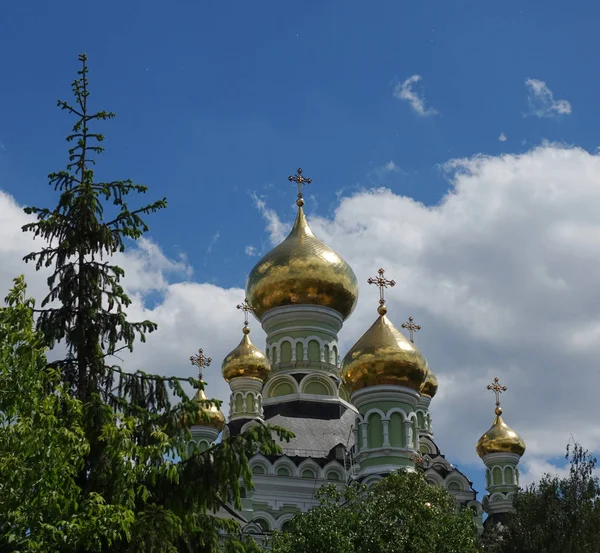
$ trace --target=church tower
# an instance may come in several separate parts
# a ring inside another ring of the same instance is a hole
[[[379,269],[377,277],[368,279],[369,284],[376,284],[380,290],[378,317],[374,323],[350,350],[345,357],[342,366],[342,377],[351,394],[351,400],[359,412],[355,429],[356,454],[355,459],[360,465],[359,479],[366,480],[372,476],[382,476],[399,468],[413,468],[419,447],[419,428],[416,411],[421,396],[420,391],[426,381],[429,371],[427,361],[411,340],[406,339],[387,317],[384,293],[385,288],[396,285],[394,281],[385,278],[383,269]],[[411,337],[415,328],[411,328]]]
[[[519,486],[519,471],[517,466],[526,448],[525,443],[519,435],[505,424],[501,416],[502,412],[500,405],[500,394],[507,390],[506,386],[501,385],[498,378],[494,378],[493,382],[487,388],[495,393],[496,397],[495,419],[491,428],[481,436],[476,446],[477,453],[486,466],[486,489],[488,493],[483,500],[483,507],[489,516],[486,522],[486,526],[491,523],[502,523],[505,514],[513,510],[513,496]]]
[[[225,417],[219,408],[213,403],[209,401],[203,389],[199,389],[196,393],[194,400],[198,405],[198,415],[194,424],[191,428],[192,439],[196,441],[201,451],[207,450],[215,441],[225,425]],[[199,349],[198,353],[190,357],[191,363],[198,367],[199,374],[198,379],[202,380],[203,369],[211,364],[211,358],[205,356],[203,349]]]
[[[350,266],[335,252],[315,237],[307,222],[303,209],[304,202],[302,187],[312,182],[299,170],[287,180],[298,184],[297,214],[292,230],[286,239],[263,257],[250,272],[246,288],[248,301],[267,335],[266,353],[271,365],[271,372],[264,386],[263,403],[266,419],[276,415],[328,419],[338,418],[350,406],[340,394],[338,333],[347,317],[353,312],[358,296],[357,280]]]
[[[263,384],[271,370],[270,363],[266,357],[251,341],[249,337],[250,331],[248,319],[248,314],[252,309],[247,300],[236,307],[244,312],[243,336],[238,346],[227,355],[222,364],[222,373],[225,381],[229,383],[231,391],[230,400],[229,429],[231,434],[235,435],[245,423],[255,419],[263,419],[262,394]]]

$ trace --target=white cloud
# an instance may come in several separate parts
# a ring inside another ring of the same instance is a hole
[[[282,223],[277,213],[273,209],[268,208],[264,199],[253,193],[251,196],[257,208],[267,223],[267,230],[272,244],[277,244],[283,240],[291,228],[291,225]]]
[[[390,161],[383,165],[380,169],[382,171],[386,173],[395,173],[400,171],[400,168],[395,164],[393,160],[390,160]]]
[[[571,435],[589,450],[600,451],[600,407],[596,391],[600,386],[600,303],[597,299],[597,277],[600,267],[600,156],[575,148],[546,144],[519,155],[479,156],[449,161],[444,167],[452,187],[437,206],[426,206],[385,189],[363,190],[341,200],[331,218],[311,218],[311,224],[317,236],[343,255],[356,271],[361,289],[359,304],[339,335],[345,351],[375,320],[378,294],[364,282],[382,265],[398,285],[387,293],[390,319],[398,326],[411,315],[423,328],[415,337],[440,381],[440,391],[432,403],[436,439],[451,461],[464,465],[482,466],[475,453],[475,442],[493,421],[494,397],[484,388],[496,375],[510,388],[502,397],[505,421],[522,435],[528,446],[522,464],[523,482],[528,482],[546,470],[563,470],[550,461],[562,455]],[[145,242],[118,261],[127,270],[126,285],[135,300],[129,311],[131,319],[148,318],[157,322],[160,328],[124,360],[127,367],[168,374],[194,374],[187,357],[202,346],[215,361],[205,374],[209,395],[226,400],[230,392],[219,371],[220,360],[239,342],[242,321],[235,307],[245,296],[241,288],[226,289],[202,282],[190,282],[191,271],[184,259],[168,260],[153,242]],[[8,290],[11,278],[25,271],[32,292],[40,299],[45,292],[44,275],[36,274],[19,260],[31,247],[31,238],[19,230],[27,218],[9,196],[0,193],[0,290]],[[288,228],[262,200],[256,204],[265,218],[271,241],[280,241]],[[256,323],[252,327],[253,342],[264,347],[264,335]],[[144,305],[150,293],[160,299]]]
[[[245,254],[249,256],[254,256],[258,255],[258,251],[256,247],[252,245],[247,245],[245,249]]]
[[[209,255],[212,253],[212,249],[220,237],[220,232],[216,231],[211,237],[208,247],[207,246],[206,254]]]
[[[422,79],[421,75],[415,74],[405,80],[404,82],[396,84],[393,94],[395,97],[401,100],[407,101],[414,111],[421,116],[431,116],[438,113],[436,110],[430,107],[426,107],[426,101],[424,95],[415,89],[415,87]]]
[[[504,142],[507,140],[507,136],[502,132],[499,136],[498,139],[499,141]]]
[[[566,100],[555,100],[552,92],[544,82],[538,79],[528,78],[525,82],[528,92],[529,114],[542,118],[555,117],[561,115],[569,115],[572,110],[571,104]]]

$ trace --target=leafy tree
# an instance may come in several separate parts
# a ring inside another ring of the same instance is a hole
[[[385,478],[370,490],[355,484],[346,488],[343,494],[338,492],[333,485],[321,488],[318,493],[321,504],[306,513],[295,515],[287,531],[275,533],[270,544],[273,553],[395,553],[472,553],[478,551],[476,543],[476,530],[470,511],[456,512],[455,498],[442,488],[429,485],[421,472],[398,471]]]
[[[515,512],[508,515],[494,547],[502,553],[600,553],[600,481],[594,473],[597,460],[577,443],[567,447],[566,457],[570,462],[569,475],[562,478],[555,475],[546,474],[539,483],[530,485],[526,490],[518,492],[515,499]]]
[[[64,342],[66,356],[50,364],[72,396],[81,402],[81,419],[87,447],[75,479],[84,501],[96,496],[113,509],[123,509],[132,520],[125,519],[120,533],[110,544],[99,529],[96,550],[116,552],[216,551],[220,535],[227,534],[225,546],[240,552],[251,546],[244,543],[234,522],[215,518],[212,513],[228,498],[240,508],[240,483],[250,486],[249,456],[259,450],[271,455],[279,451],[273,437],[273,431],[283,440],[291,436],[281,429],[258,426],[203,453],[190,442],[190,426],[214,400],[196,401],[186,394],[182,385],[184,381],[201,390],[204,383],[194,378],[163,377],[138,371],[129,375],[110,361],[119,349],[132,349],[137,337],[143,342],[147,333],[157,329],[152,321],[128,322],[126,311],[131,302],[122,285],[123,270],[114,263],[113,254],[124,251],[129,240],[139,239],[148,229],[143,217],[166,207],[165,199],[132,209],[126,201],[130,195],[146,193],[146,187],[127,180],[97,182],[93,176],[94,156],[102,152],[103,134],[90,131],[90,125],[114,118],[114,114],[103,111],[90,114],[87,57],[80,55],[81,69],[73,85],[74,105],[59,100],[60,108],[77,117],[72,133],[66,140],[74,144],[69,150],[69,162],[65,170],[49,174],[50,185],[60,194],[54,209],[31,207],[24,210],[38,219],[23,228],[44,241],[41,249],[26,256],[25,261],[36,261],[36,268],[50,267],[49,292],[37,312],[37,326],[49,348]],[[93,550],[82,540],[73,551],[81,552]]]
[[[76,481],[89,449],[83,430],[81,402],[70,395],[57,370],[46,367],[45,348],[42,334],[34,329],[33,300],[26,298],[26,286],[22,277],[15,280],[15,285],[6,299],[7,306],[0,309],[0,549],[38,552],[59,551],[81,544],[93,552],[100,534],[109,545],[133,520],[132,513],[118,505],[107,505],[99,494],[91,493],[84,498]]]

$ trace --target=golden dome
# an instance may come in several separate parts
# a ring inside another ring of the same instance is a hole
[[[209,400],[208,399],[203,390],[198,390],[193,400],[199,403],[199,409],[205,417],[198,413],[195,424],[199,426],[207,426],[212,427],[220,431],[225,427],[225,416],[215,404],[211,404],[209,408],[205,402]]]
[[[437,379],[431,370],[429,368],[427,375],[427,377],[421,389],[421,394],[428,397],[432,398],[436,395],[438,388],[438,383]]]
[[[302,207],[302,200],[298,200],[299,208],[293,228],[286,239],[263,257],[250,272],[246,286],[247,297],[255,313],[259,319],[270,309],[283,306],[303,304],[319,305],[336,310],[345,320],[354,309],[358,296],[358,284],[353,270],[339,255],[316,238],[308,225]]]
[[[386,309],[382,305],[379,309],[380,316],[345,356],[342,365],[342,379],[352,393],[366,387],[385,384],[404,386],[419,391],[425,382],[429,371],[427,362],[424,356],[389,320],[385,315]]]
[[[222,364],[222,372],[224,379],[228,382],[232,379],[238,377],[243,377],[256,378],[264,381],[267,377],[271,369],[269,361],[265,355],[255,346],[251,342],[248,335],[250,330],[246,325],[243,329],[244,335],[238,346],[226,356]]]
[[[491,453],[513,453],[522,456],[526,449],[525,444],[521,437],[506,424],[501,417],[502,409],[498,407],[496,409],[496,417],[492,426],[479,440],[476,447],[477,454],[482,458]]]

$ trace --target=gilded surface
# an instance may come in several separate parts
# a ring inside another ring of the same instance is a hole
[[[206,403],[200,403],[208,400],[203,390],[198,390],[195,396],[194,400],[200,404],[199,409],[206,417],[204,417],[199,414],[196,420],[196,424],[202,426],[210,426],[215,428],[220,431],[225,427],[225,416],[215,404],[211,404],[208,408]]]
[[[222,365],[222,372],[224,379],[228,382],[232,379],[238,377],[244,377],[257,378],[263,381],[267,378],[271,368],[267,358],[257,347],[253,345],[249,338],[248,333],[245,332],[240,344],[231,352],[225,358]],[[248,330],[246,326],[244,331]]]
[[[438,383],[437,379],[430,369],[427,374],[427,377],[421,389],[421,394],[428,397],[432,398],[436,395],[438,388]]]
[[[286,239],[263,257],[251,271],[246,286],[247,296],[254,311],[259,319],[269,310],[276,307],[301,304],[310,304],[328,307],[337,311],[346,319],[354,309],[358,296],[358,284],[354,273],[349,265],[336,253],[316,238],[307,223],[302,207],[299,207],[294,226]]]
[[[493,453],[513,453],[521,456],[524,454],[526,447],[522,438],[505,423],[500,415],[498,414],[492,426],[486,433],[482,435],[477,444],[476,448],[478,455],[482,458],[488,454]]]
[[[420,392],[429,371],[427,362],[423,354],[382,314],[347,354],[343,360],[342,369],[342,378],[346,386],[353,392],[363,388],[383,384],[404,386]]]

